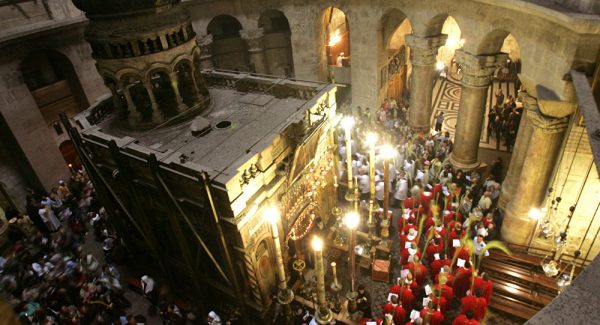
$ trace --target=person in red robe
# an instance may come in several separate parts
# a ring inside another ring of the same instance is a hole
[[[399,296],[401,291],[402,279],[403,278],[399,277],[398,278],[395,284],[390,287],[389,293],[394,294]]]
[[[460,315],[456,317],[452,323],[452,325],[477,325],[481,324],[477,320],[473,318],[473,313],[471,310],[467,310],[465,314],[460,314]]]
[[[420,260],[421,256],[422,258],[422,253],[418,251],[417,245],[416,243],[412,243],[410,248],[406,248],[402,249],[401,254],[401,260],[400,262],[402,266],[406,265],[409,261],[409,257],[412,256],[418,256]]]
[[[415,199],[411,197],[407,197],[403,202],[403,206],[405,209],[408,208],[413,209],[415,207],[416,201]]]
[[[398,296],[394,296],[392,295],[389,302],[388,302],[383,306],[382,311],[383,315],[388,314],[394,315],[395,310],[398,305],[399,299],[398,301]]]
[[[434,285],[434,290],[441,290],[441,295],[445,298],[448,303],[452,302],[454,296],[454,292],[452,287],[451,287],[446,284],[447,280],[446,276],[441,276],[438,283]]]
[[[432,277],[433,277],[434,279],[444,266],[449,266],[451,265],[451,261],[447,259],[445,254],[443,252],[439,252],[439,259],[435,259],[435,253],[433,254],[432,259],[429,259],[430,263],[430,269]]]
[[[414,257],[413,255],[413,261],[405,264],[402,269],[406,269],[410,270],[410,273],[414,275],[414,278],[419,287],[423,285],[428,275],[429,271],[424,265],[420,263],[420,261],[419,257],[415,255]]]
[[[409,286],[405,282],[405,286],[402,290],[401,304],[405,310],[412,310],[414,307],[416,297],[415,296]]]
[[[440,245],[441,241],[440,242],[440,238],[436,238],[434,237],[429,244],[426,249],[426,255],[430,265],[436,260],[434,255],[437,254],[442,254],[442,253],[444,249],[443,245]]]
[[[358,325],[366,325],[368,321],[369,322],[376,322],[377,325],[382,325],[384,324],[383,319],[379,318],[376,319],[372,318],[363,318],[359,320]]]
[[[441,277],[445,277],[446,278],[446,282],[448,286],[453,287],[455,278],[453,274],[451,274],[451,270],[449,266],[444,266],[440,272],[435,276],[434,281],[436,283],[440,283],[440,279]]]
[[[485,299],[480,295],[482,294],[480,290],[476,290],[474,295],[470,295],[466,296],[461,299],[462,309],[461,313],[465,314],[469,309],[473,314],[475,319],[479,321],[483,320],[485,316],[487,308],[487,303]]]
[[[459,249],[458,247],[454,254],[458,254],[456,259],[453,265],[455,268],[457,265],[458,259],[461,259],[466,261],[470,260],[471,254],[469,248],[466,246],[461,246]]]
[[[416,224],[416,219],[412,218],[409,218],[404,225],[403,232],[404,234],[408,234],[410,230],[411,229],[415,229],[415,231],[418,231],[418,227]]]
[[[442,313],[439,310],[435,309],[434,302],[430,301],[427,307],[423,308],[420,312],[420,317],[423,318],[423,324],[437,325],[441,325],[443,323],[444,317]]]
[[[404,235],[400,235],[400,246],[402,249],[406,248],[406,243],[409,242],[416,242],[418,238],[418,233],[417,229],[413,228],[409,228],[406,234]]]
[[[399,305],[397,306],[396,307],[393,316],[393,324],[402,324],[406,318],[406,310],[401,306],[403,305]]]
[[[448,302],[438,289],[436,290],[435,287],[430,297],[430,298],[436,308],[441,311],[441,312],[445,317],[448,310]]]
[[[472,271],[473,273],[472,267],[469,261],[466,261],[464,267],[456,267],[454,274],[455,277],[453,285],[454,293],[458,298],[462,298],[466,296],[466,292],[470,289],[472,278]]]
[[[455,253],[456,248],[453,245],[454,240],[460,240],[464,234],[462,230],[462,225],[459,224],[461,223],[455,223],[452,231],[449,232],[448,237],[448,245],[447,243],[448,249],[448,256],[453,257]]]
[[[480,275],[475,278],[473,288],[474,291],[480,290],[482,292],[482,296],[486,301],[489,306],[493,288],[493,284],[491,280],[489,278],[488,274],[484,272],[483,271]]]

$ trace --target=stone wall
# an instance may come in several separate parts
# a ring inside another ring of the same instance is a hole
[[[344,12],[349,24],[352,61],[352,94],[354,105],[376,107],[378,102],[379,73],[377,67],[379,54],[372,50],[378,48],[376,32],[380,29],[379,22],[384,15],[395,8],[407,16],[416,34],[420,36],[429,36],[441,33],[444,21],[449,15],[455,19],[466,42],[464,48],[468,52],[475,54],[487,54],[500,51],[507,36],[511,33],[520,46],[523,82],[529,93],[537,97],[535,86],[539,84],[552,92],[560,99],[567,100],[571,99],[570,85],[562,78],[578,60],[578,51],[598,53],[600,24],[596,24],[598,17],[585,17],[592,20],[577,20],[576,16],[563,12],[552,11],[534,4],[517,1],[505,4],[486,1],[403,1],[381,0],[371,1],[345,0],[336,2],[336,7]],[[196,1],[187,2],[196,28],[201,31],[212,17],[225,13],[233,15],[245,26],[255,26],[261,12],[270,8],[276,8],[285,14],[290,24],[295,74],[297,78],[311,80],[322,79],[326,72],[323,48],[324,37],[322,11],[332,3],[323,0],[303,1],[284,0],[280,1],[249,1],[229,0],[216,2]]]
[[[59,31],[9,44],[0,44],[0,111],[16,141],[26,157],[26,162],[17,163],[29,166],[47,191],[55,184],[57,180],[67,178],[69,174],[66,164],[58,148],[60,141],[64,140],[64,136],[57,136],[55,132],[48,128],[36,103],[23,79],[20,65],[23,59],[42,50],[53,50],[65,56],[72,64],[88,103],[93,103],[104,94],[108,92],[94,66],[89,45],[83,40],[83,26],[80,24],[66,30]]]

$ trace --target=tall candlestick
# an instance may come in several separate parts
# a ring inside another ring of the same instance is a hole
[[[315,269],[317,280],[317,299],[318,307],[316,311],[316,319],[317,323],[322,325],[329,324],[333,318],[333,315],[327,304],[325,293],[324,269],[323,260],[323,256],[322,252],[323,244],[322,240],[318,237],[314,237],[312,244],[315,256]]]
[[[346,196],[346,200],[351,201],[354,199],[354,185],[352,181],[353,179],[352,174],[352,154],[351,149],[352,151],[351,129],[354,124],[354,121],[352,117],[346,116],[342,121],[342,125],[345,131],[346,149],[347,170],[348,190]]]

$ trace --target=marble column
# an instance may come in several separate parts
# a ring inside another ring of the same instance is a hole
[[[538,110],[529,110],[526,115],[531,129],[531,134],[520,176],[516,185],[512,200],[508,203],[501,231],[503,239],[510,243],[526,245],[536,223],[527,216],[532,208],[539,208],[543,204],[555,165],[558,159],[564,136],[569,121],[569,117],[557,118],[544,117]]]
[[[209,34],[199,39],[198,43],[200,50],[200,65],[201,69],[212,69],[214,68],[212,52],[213,36],[212,34]]]
[[[242,38],[246,41],[248,48],[250,63],[254,65],[255,73],[262,74],[269,74],[268,67],[266,63],[264,48],[264,31],[262,27],[257,29],[248,29],[240,30],[240,34]]]
[[[501,62],[505,62],[507,58],[507,54],[501,53],[493,55],[474,55],[462,50],[457,50],[455,56],[462,69],[461,95],[454,141],[455,145],[450,157],[450,162],[455,168],[465,170],[471,170],[479,167],[478,154],[479,144],[483,125],[488,88],[491,82],[491,76]]]
[[[123,93],[125,97],[127,103],[128,117],[128,121],[130,125],[137,125],[140,121],[141,123],[141,115],[136,106],[131,96],[130,91],[130,85],[120,85],[120,88],[123,89]]]
[[[183,110],[186,107],[183,102],[182,97],[179,90],[179,84],[176,72],[170,72],[169,75],[170,80],[173,91],[174,92],[177,105],[179,111]]]
[[[418,128],[429,129],[432,110],[432,96],[436,72],[435,69],[436,57],[439,48],[445,44],[447,38],[446,34],[428,37],[419,37],[413,34],[406,35],[406,42],[410,49],[412,68],[410,87],[409,118],[409,125],[414,128]]]
[[[151,102],[152,116],[152,121],[157,122],[161,120],[161,115],[158,109],[158,105],[154,94],[154,89],[151,81],[149,80],[144,80],[143,84],[148,94],[149,98]]]
[[[524,105],[523,114],[520,121],[519,128],[515,144],[512,153],[507,173],[502,183],[502,186],[498,204],[501,210],[505,211],[508,204],[513,198],[521,173],[522,168],[525,160],[528,146],[532,131],[531,123],[528,122],[528,111],[535,111],[539,110],[536,99],[529,96],[525,93],[521,99]]]

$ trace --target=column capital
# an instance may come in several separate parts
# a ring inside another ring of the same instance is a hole
[[[425,37],[420,37],[413,34],[408,34],[405,38],[407,44],[411,50],[411,64],[418,66],[423,66],[434,65],[436,62],[436,58],[439,48],[445,44],[448,35],[443,34]]]
[[[538,130],[544,133],[550,134],[553,133],[559,133],[564,131],[567,129],[569,122],[569,117],[555,118],[549,117],[542,115],[539,109],[535,110],[532,109],[527,112],[527,117],[532,124],[534,130]]]
[[[258,28],[256,29],[246,29],[240,30],[240,34],[241,38],[247,42],[249,52],[256,52],[264,50],[264,46],[263,42],[264,38],[264,28]]]
[[[475,55],[464,51],[461,49],[455,52],[457,62],[459,63],[463,73],[462,83],[464,86],[477,88],[478,87],[486,87],[490,84],[492,75],[499,65],[507,60],[509,54],[503,53],[488,55]]]

